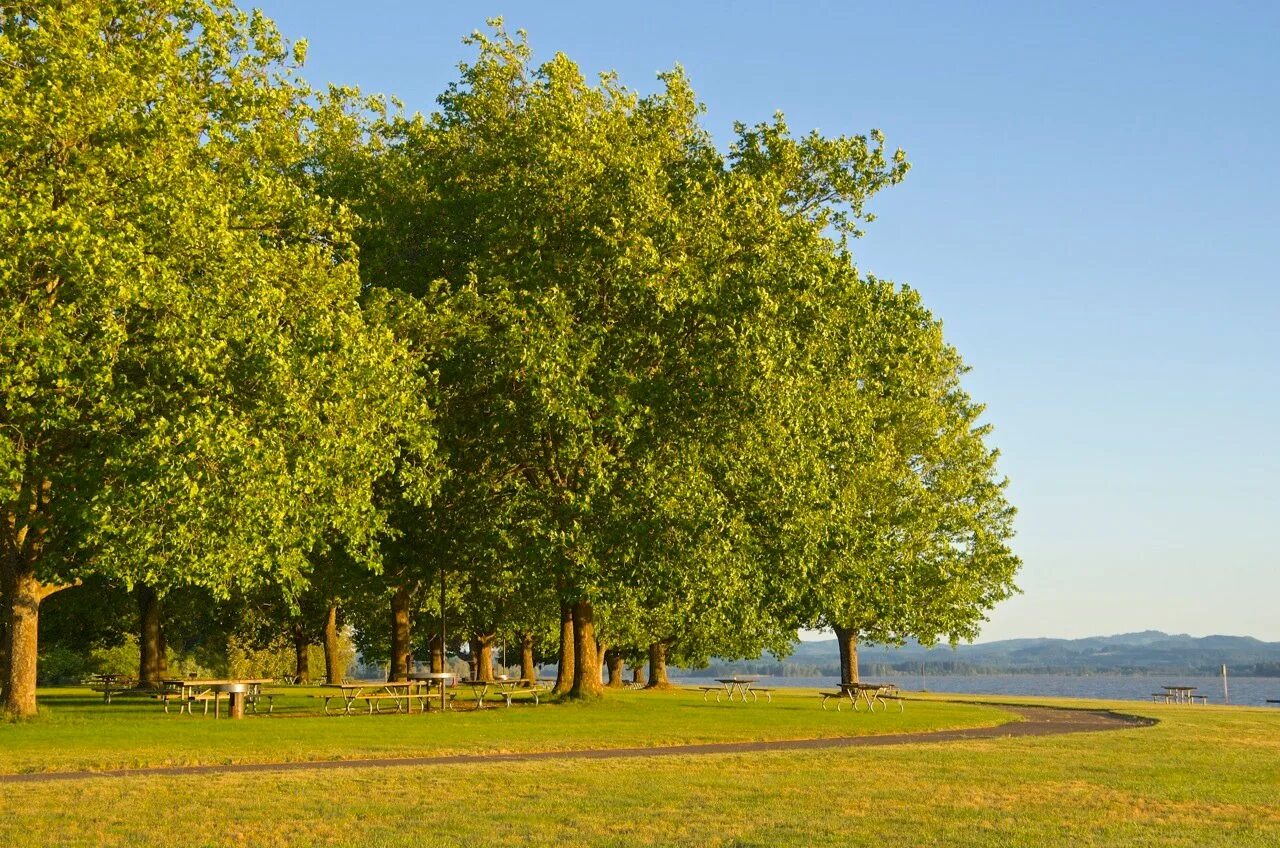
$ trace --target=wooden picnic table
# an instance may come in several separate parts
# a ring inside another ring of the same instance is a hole
[[[1161,687],[1164,693],[1153,693],[1153,699],[1163,698],[1165,703],[1193,703],[1197,700],[1207,704],[1208,696],[1195,694],[1199,687],[1182,685],[1167,685]]]
[[[380,701],[390,700],[395,703],[397,713],[403,706],[405,713],[411,713],[412,698],[419,697],[425,711],[425,694],[413,692],[414,688],[421,685],[418,680],[406,681],[354,681],[335,684],[325,684],[325,688],[333,688],[340,691],[333,694],[316,696],[324,699],[324,712],[329,715],[329,701],[340,697],[344,702],[344,715],[351,715],[354,704],[357,700],[365,700],[369,713],[380,712]]]
[[[896,700],[902,712],[903,704],[898,687],[893,684],[853,682],[854,683],[841,683],[838,692],[820,692],[822,699],[822,708],[826,709],[827,700],[837,699],[837,711],[840,711],[843,702],[847,700],[852,704],[854,711],[859,711],[859,702],[867,704],[869,712],[874,712],[877,705],[887,711],[887,700]]]
[[[751,687],[760,679],[756,677],[747,677],[733,676],[728,678],[717,678],[716,681],[724,686],[728,700],[732,703],[736,692],[740,697],[744,704],[749,693],[758,701],[758,696],[751,692]],[[716,700],[719,701],[719,695]]]
[[[213,701],[215,709],[215,718],[219,718],[219,698],[227,694],[232,712],[242,711],[244,704],[250,705],[256,713],[259,701],[263,698],[261,685],[274,682],[273,678],[223,679],[168,678],[160,681],[162,689],[158,694],[167,713],[170,700],[176,697],[180,703],[180,714],[184,711],[193,716],[193,704],[198,701],[204,702],[206,715],[209,700]],[[268,695],[269,712],[273,709],[272,696]],[[241,685],[245,687],[243,691],[233,688]]]
[[[442,711],[448,709],[446,686],[452,685],[458,676],[450,672],[414,672],[409,674],[411,680],[419,682],[429,688],[437,688],[439,693],[440,707]]]

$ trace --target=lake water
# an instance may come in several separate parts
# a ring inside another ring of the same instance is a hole
[[[939,693],[1044,696],[1122,700],[1152,701],[1152,693],[1161,692],[1161,685],[1185,685],[1198,687],[1198,694],[1208,695],[1211,704],[1223,704],[1222,678],[1175,675],[1025,675],[929,675],[922,679],[919,675],[893,675],[863,679],[895,683],[905,690]],[[1267,699],[1280,700],[1280,678],[1246,677],[1228,677],[1230,704],[1264,706]],[[839,679],[832,677],[767,677],[768,685],[779,687],[797,687],[820,688],[837,686]],[[706,685],[707,678],[687,677],[672,681],[686,685]]]

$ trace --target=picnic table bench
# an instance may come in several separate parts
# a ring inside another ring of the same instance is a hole
[[[148,694],[160,701],[167,715],[171,701],[177,701],[180,707],[179,714],[193,715],[194,703],[203,704],[203,714],[207,716],[209,704],[213,702],[216,717],[218,713],[218,701],[225,695],[230,701],[234,694],[229,691],[222,691],[220,687],[242,685],[246,687],[243,693],[233,693],[243,696],[244,704],[257,714],[260,703],[265,699],[268,705],[268,715],[274,710],[274,693],[263,693],[261,688],[264,683],[270,683],[275,681],[267,678],[247,679],[215,679],[171,678],[160,681],[162,689],[148,690]]]
[[[391,701],[395,703],[396,712],[412,712],[412,703],[415,698],[419,701],[422,711],[426,711],[429,692],[416,681],[393,682],[389,681],[357,681],[346,683],[325,685],[340,690],[336,692],[311,696],[322,700],[325,714],[330,715],[329,703],[340,698],[343,702],[343,715],[351,715],[353,707],[357,701],[365,701],[369,715],[380,711],[382,701]]]
[[[903,697],[898,687],[893,684],[850,683],[840,685],[840,691],[820,691],[822,709],[826,709],[828,700],[836,699],[837,711],[841,711],[843,701],[848,700],[852,705],[854,710],[859,711],[859,701],[866,703],[870,712],[874,712],[877,704],[884,710],[888,709],[887,701],[896,701],[901,713],[904,708]]]

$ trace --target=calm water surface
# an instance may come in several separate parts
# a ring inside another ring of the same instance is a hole
[[[1150,701],[1152,693],[1161,692],[1161,685],[1184,685],[1198,687],[1198,694],[1208,695],[1210,704],[1224,704],[1222,678],[1174,675],[1121,676],[1117,675],[1028,675],[930,675],[922,678],[918,675],[866,676],[865,680],[893,682],[905,690],[969,694],[1045,696]],[[1236,677],[1228,676],[1230,704],[1263,706],[1268,699],[1280,700],[1280,678]],[[833,687],[839,682],[835,677],[768,677],[768,685],[780,687]],[[689,685],[705,684],[707,679],[690,677],[675,681]]]

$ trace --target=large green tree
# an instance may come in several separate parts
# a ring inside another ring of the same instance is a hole
[[[4,708],[19,716],[34,712],[37,613],[41,599],[90,570],[149,585],[202,584],[224,593],[230,584],[304,583],[311,553],[329,537],[367,555],[384,522],[370,491],[401,453],[432,451],[422,392],[406,352],[387,330],[367,323],[357,303],[358,279],[345,214],[316,194],[308,176],[309,91],[293,75],[303,45],[290,49],[261,15],[245,15],[220,0],[72,0],[7,4],[0,11],[0,275],[0,383],[0,571],[7,624]]]
[[[648,587],[655,606],[674,594],[695,592],[706,602],[688,609],[711,617],[718,598],[767,600],[763,553],[749,529],[746,488],[727,499],[721,477],[737,462],[729,443],[757,411],[750,402],[748,374],[786,368],[771,347],[780,304],[794,300],[791,273],[830,232],[855,235],[866,197],[905,174],[903,156],[887,157],[881,137],[794,138],[781,119],[759,128],[741,128],[730,156],[721,155],[699,122],[701,109],[681,71],[661,75],[661,91],[642,98],[607,73],[593,86],[562,54],[535,66],[524,38],[509,38],[499,25],[494,36],[473,35],[478,52],[431,117],[380,117],[367,128],[352,123],[331,132],[330,185],[360,212],[362,269],[366,285],[403,291],[456,323],[439,361],[442,436],[459,486],[479,489],[472,502],[497,501],[497,508],[470,514],[493,529],[472,536],[502,545],[506,567],[525,568],[554,589],[573,640],[573,694],[590,696],[601,691],[594,618],[611,596]],[[773,619],[743,611],[743,619],[772,624]]]

